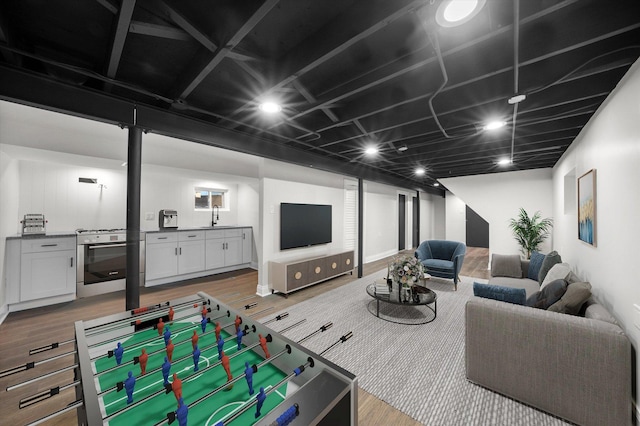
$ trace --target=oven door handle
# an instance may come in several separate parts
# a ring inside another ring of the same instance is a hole
[[[120,243],[122,244],[108,244],[89,246],[88,249],[91,249],[108,248],[119,247],[124,247],[128,244],[124,243]]]

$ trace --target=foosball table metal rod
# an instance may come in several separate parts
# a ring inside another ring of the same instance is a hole
[[[50,350],[52,350],[64,345],[71,344],[76,342],[75,338],[73,339],[66,340],[64,341],[51,343],[51,344],[35,348],[29,350],[29,355],[33,355],[36,354]]]
[[[76,409],[83,406],[84,402],[81,400],[76,400],[64,408],[48,415],[33,422],[28,424],[27,426],[33,426],[41,424],[54,418],[65,413]]]
[[[76,368],[78,367],[78,364],[74,364],[58,370],[56,370],[51,372],[40,376],[35,377],[26,381],[15,384],[7,387],[5,391],[11,391],[16,389],[47,378]]]
[[[317,330],[297,341],[297,343],[301,343],[305,341],[319,333],[323,332],[327,330],[333,326],[333,325],[332,321],[323,325]]]
[[[0,372],[0,378],[1,378],[24,371],[34,368],[37,366],[71,355],[78,353],[76,350],[68,352],[64,353],[38,361],[27,362],[23,365],[11,368],[4,371]]]
[[[135,324],[136,320],[145,320],[153,318],[158,315],[158,311],[152,311],[141,314],[136,318],[122,318],[108,322],[104,324],[88,327],[86,334],[87,337],[112,331],[123,326],[128,326]],[[194,299],[194,300],[183,302],[173,305],[173,307],[192,306],[195,304],[202,303],[203,305],[210,305],[211,301],[204,301],[201,299]],[[182,311],[193,308],[189,307],[178,311]]]
[[[323,355],[324,354],[333,348],[337,345],[345,342],[353,336],[352,330],[346,334],[340,337],[340,339],[321,352],[320,351],[319,355]]]
[[[24,398],[19,401],[19,409],[22,409],[32,405],[48,399],[54,396],[67,389],[80,385],[82,383],[78,380],[71,383],[65,385],[57,386],[48,390],[46,390],[28,397]]]
[[[259,311],[254,312],[247,314],[251,317],[253,317],[259,315],[263,313],[271,310],[275,308],[272,306],[270,307],[268,307]]]
[[[305,320],[307,319],[303,319],[299,321],[279,331],[276,331],[280,334],[285,333],[298,326],[307,321]]]

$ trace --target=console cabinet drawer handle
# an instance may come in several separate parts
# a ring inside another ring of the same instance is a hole
[[[55,247],[59,244],[42,244],[41,247]]]

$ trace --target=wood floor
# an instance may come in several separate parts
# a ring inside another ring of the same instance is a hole
[[[124,292],[118,292],[74,301],[43,308],[11,313],[0,327],[0,371],[35,361],[40,361],[73,350],[73,344],[64,345],[55,350],[32,356],[28,355],[30,349],[74,338],[73,323],[78,320],[87,320],[125,311]],[[202,291],[239,310],[249,302],[258,301],[254,312],[272,307],[275,312],[357,279],[357,273],[340,277],[293,293],[287,298],[277,295],[233,302],[244,297],[255,295],[258,277],[256,271],[248,269],[181,283],[141,289],[140,306],[147,306]],[[67,356],[60,359],[44,363],[32,369],[0,379],[0,411],[3,417],[0,423],[10,425],[21,425],[29,423],[63,408],[76,399],[74,388],[63,390],[57,395],[45,401],[23,409],[18,410],[18,403],[22,399],[53,387],[70,383],[74,380],[72,372],[66,372],[7,392],[5,388],[72,364],[73,356]],[[416,421],[365,391],[359,388],[358,403],[359,425],[420,425]],[[487,279],[488,249],[468,247],[461,275]],[[75,409],[45,423],[49,425],[77,425]],[[363,265],[363,277],[386,267],[390,259],[386,258]],[[265,317],[269,312],[259,315]]]

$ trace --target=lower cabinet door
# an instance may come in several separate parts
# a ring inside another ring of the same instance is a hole
[[[195,241],[185,241],[179,243],[178,252],[178,274],[184,274],[203,271],[205,268],[205,240],[197,240]]]
[[[210,240],[206,240],[205,257],[205,266],[206,270],[215,269],[220,268],[225,266],[225,239],[212,239]]]
[[[74,293],[76,285],[75,280],[76,275],[75,254],[74,250],[28,253],[23,253],[21,261],[21,276],[20,301],[25,301],[67,294]]]
[[[145,278],[147,280],[151,280],[178,275],[178,261],[177,242],[168,242],[166,243],[161,243],[147,244],[145,249],[146,251]]]
[[[242,258],[243,241],[241,237],[233,237],[231,238],[226,238],[225,241],[225,266],[229,266],[238,265],[242,263],[243,257]]]

